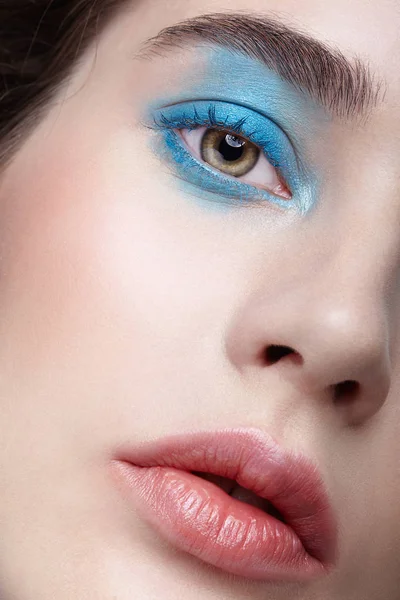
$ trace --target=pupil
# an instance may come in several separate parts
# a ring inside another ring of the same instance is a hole
[[[245,142],[234,136],[227,134],[222,140],[220,144],[218,149],[225,161],[230,162],[236,161],[240,159],[244,152]]]

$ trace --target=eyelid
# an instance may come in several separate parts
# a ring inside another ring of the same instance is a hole
[[[195,180],[194,185],[204,189],[204,184],[209,184],[209,193],[226,197],[231,204],[242,202],[247,198],[249,203],[274,203],[286,210],[292,207],[304,215],[314,204],[314,190],[312,186],[313,180],[308,171],[299,166],[296,153],[286,133],[272,120],[260,112],[239,104],[221,100],[192,100],[166,103],[158,107],[153,106],[149,111],[149,128],[161,133],[159,149],[160,157],[169,164],[181,180],[191,183],[190,178]],[[222,174],[218,174],[206,164],[200,164],[184,146],[175,130],[185,128],[194,129],[200,126],[224,128],[249,139],[266,153],[271,164],[280,171],[293,194],[293,201],[283,200],[237,180],[233,181]],[[204,174],[196,173],[196,166],[202,170]]]
[[[283,166],[285,162],[290,162],[291,167],[296,168],[297,164],[296,154],[285,132],[274,121],[258,112],[243,106],[223,101],[200,100],[183,102],[165,105],[156,111],[152,119],[157,128],[163,128],[178,129],[183,127],[188,128],[194,128],[205,125],[215,128],[225,129],[247,138],[253,143],[261,147],[272,159],[275,167]],[[285,160],[278,161],[277,153],[285,156]]]

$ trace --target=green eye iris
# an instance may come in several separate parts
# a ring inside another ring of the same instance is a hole
[[[236,177],[240,177],[245,175],[253,169],[257,163],[261,152],[257,146],[241,137],[216,129],[210,129],[205,132],[201,142],[201,152],[202,160],[210,165],[226,174]]]

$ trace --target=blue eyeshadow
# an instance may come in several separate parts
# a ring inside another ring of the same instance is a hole
[[[287,210],[293,209],[303,214],[309,211],[315,203],[317,192],[317,180],[307,167],[301,155],[301,140],[312,133],[313,126],[308,99],[260,63],[247,57],[218,48],[202,49],[206,67],[196,78],[192,72],[185,75],[183,89],[152,104],[148,111],[147,121],[157,134],[153,147],[161,158],[166,161],[177,177],[180,187],[196,197],[224,205],[251,205],[269,202]],[[271,164],[280,172],[293,194],[292,200],[286,200],[234,178],[227,176],[195,158],[185,146],[177,130],[204,126],[225,128],[248,139],[262,150]]]

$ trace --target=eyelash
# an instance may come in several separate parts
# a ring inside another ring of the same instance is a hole
[[[267,202],[280,206],[285,209],[300,207],[294,192],[292,201],[282,200],[265,190],[253,186],[245,182],[226,176],[221,172],[203,163],[199,162],[185,146],[181,136],[176,132],[183,129],[192,130],[200,127],[204,127],[221,130],[243,137],[259,147],[270,163],[281,175],[286,168],[281,160],[277,159],[276,155],[285,155],[285,150],[290,144],[286,138],[285,143],[277,142],[278,135],[275,130],[270,136],[263,136],[257,127],[250,128],[249,123],[251,119],[248,115],[232,121],[229,111],[229,104],[223,107],[227,112],[223,119],[217,116],[217,105],[204,101],[198,101],[205,110],[202,116],[194,103],[188,103],[167,107],[167,109],[161,109],[153,116],[151,129],[162,132],[164,140],[162,154],[173,168],[178,178],[202,189],[203,193],[211,194],[211,200],[231,205],[263,205]],[[269,127],[279,129],[270,120],[257,114],[256,118],[269,123]],[[291,150],[291,157],[284,156],[292,169],[296,160]],[[296,191],[296,177],[292,175],[293,190],[289,182],[292,192]],[[235,106],[236,109],[240,108],[241,112],[251,111],[242,107]],[[283,131],[279,130],[282,137],[284,137]]]
[[[243,127],[247,120],[245,117],[241,119],[229,126],[227,125],[227,118],[223,124],[216,117],[215,107],[210,106],[208,109],[208,118],[205,120],[200,118],[198,114],[195,105],[193,108],[195,115],[195,119],[185,118],[183,119],[181,128],[191,130],[201,127],[207,127],[215,129],[227,131],[227,133],[231,133],[242,137],[252,142],[253,140],[254,132],[248,133]],[[176,128],[176,122],[175,122],[162,114],[160,116],[162,127],[170,129]],[[268,157],[271,163],[278,169],[279,165],[272,163],[273,159]],[[154,122],[156,126],[160,126],[160,124],[155,118]]]

